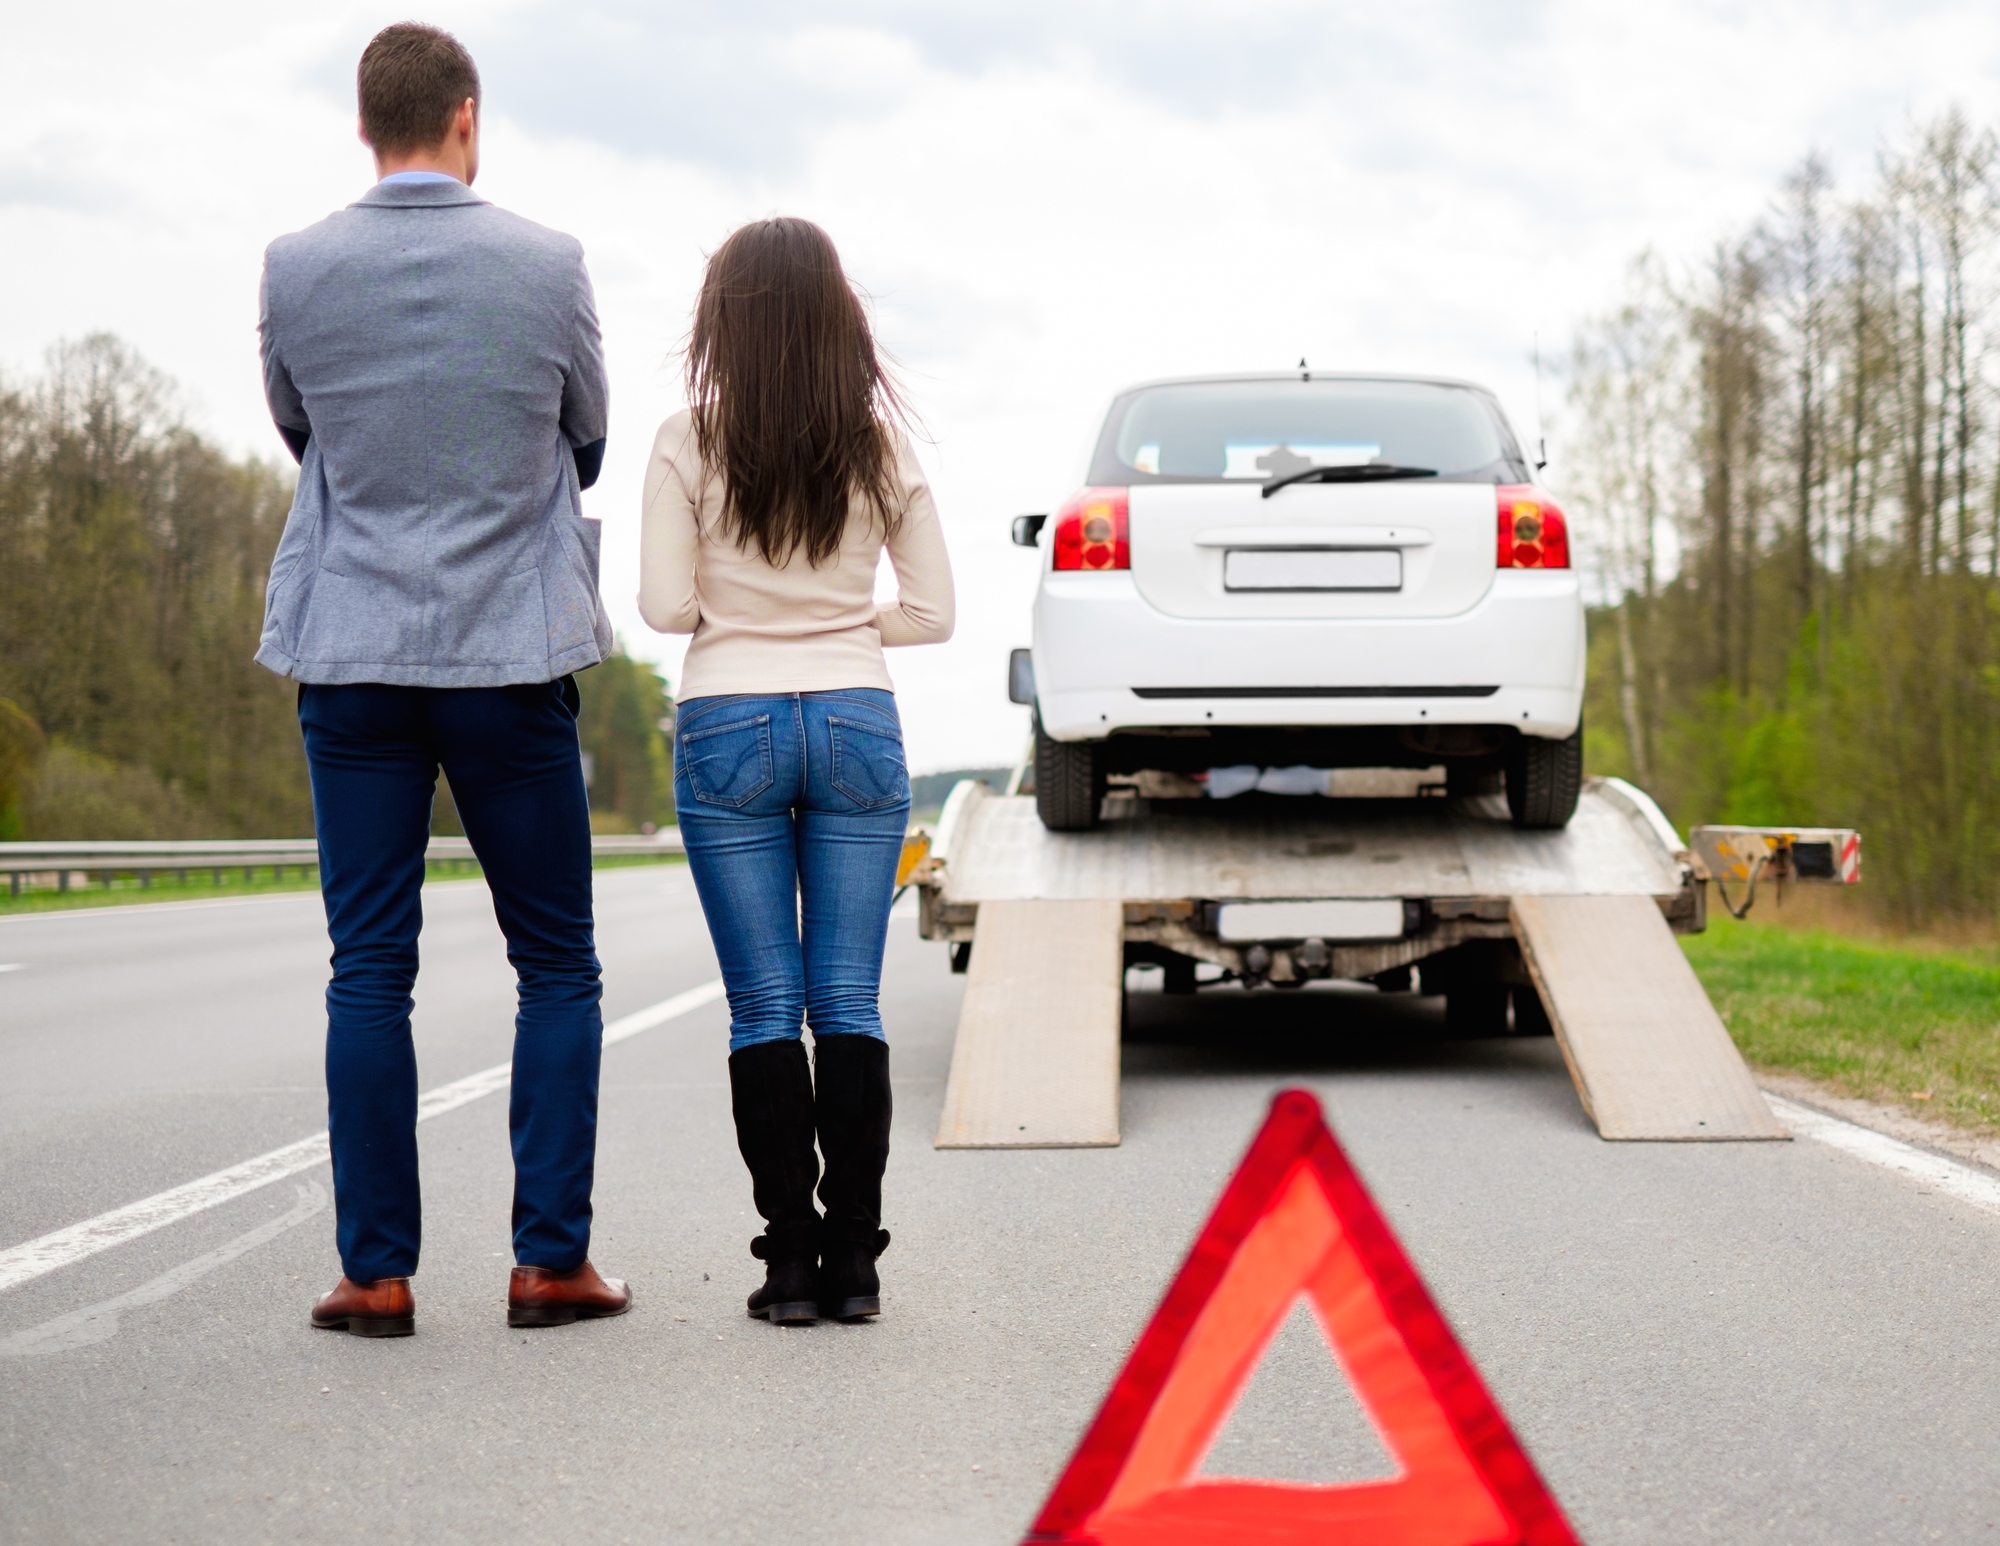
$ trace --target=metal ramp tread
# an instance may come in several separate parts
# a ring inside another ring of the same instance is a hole
[[[1118,898],[1084,899],[991,901],[980,909],[936,1148],[1016,1148],[1118,1145],[1123,908]]]
[[[1518,895],[1510,903],[1515,933],[1555,1030],[1581,1101],[1605,1140],[1782,1140],[1791,1135],[1775,1118],[1655,902],[1648,896],[1578,896]]]

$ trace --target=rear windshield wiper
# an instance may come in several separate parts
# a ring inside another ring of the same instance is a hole
[[[1308,482],[1331,483],[1365,482],[1434,477],[1438,475],[1434,469],[1407,467],[1379,461],[1365,463],[1317,466],[1270,481],[1262,486],[1262,497],[1267,499],[1285,487]]]

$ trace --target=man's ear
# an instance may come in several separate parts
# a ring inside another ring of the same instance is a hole
[[[479,169],[480,138],[478,105],[476,99],[467,98],[461,105],[453,126],[455,135],[465,147],[465,179],[469,187],[476,177]]]

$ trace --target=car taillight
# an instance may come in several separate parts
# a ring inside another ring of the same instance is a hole
[[[1496,563],[1500,569],[1568,569],[1570,565],[1566,521],[1560,509],[1545,491],[1533,486],[1502,486],[1497,487],[1498,515]]]
[[[1086,487],[1062,505],[1055,517],[1052,568],[1059,571],[1130,570],[1128,522],[1128,489],[1124,487]]]

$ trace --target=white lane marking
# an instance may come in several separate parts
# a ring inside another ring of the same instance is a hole
[[[163,1300],[211,1272],[324,1210],[329,1194],[315,1181],[295,1188],[298,1202],[287,1212],[222,1245],[116,1297],[68,1313],[0,1339],[0,1357],[43,1356],[105,1341],[119,1333],[121,1313]]]
[[[1917,1180],[1937,1191],[1995,1213],[2000,1213],[2000,1178],[1875,1131],[1766,1092],[1765,1099],[1775,1115],[1798,1136],[1810,1138],[1858,1158]]]
[[[722,998],[726,991],[721,979],[716,979],[615,1021],[604,1029],[604,1042],[607,1046],[616,1044]]]
[[[329,1160],[328,1134],[324,1131],[247,1161],[23,1243],[0,1252],[0,1292]],[[604,1030],[604,1045],[612,1045],[708,1004],[724,994],[722,982],[715,980],[610,1023]],[[418,1101],[418,1121],[435,1118],[508,1086],[512,1064],[500,1064],[425,1093]]]
[[[12,972],[22,969],[23,963],[6,963],[0,965],[0,973]]]
[[[328,1134],[322,1132],[253,1159],[23,1243],[0,1253],[0,1291],[3,1291],[328,1160]]]
[[[724,996],[724,984],[717,979],[607,1024],[603,1033],[603,1045],[611,1046],[686,1014]],[[503,1063],[436,1088],[419,1098],[417,1120],[421,1122],[454,1110],[506,1087],[511,1083],[511,1063]],[[0,1290],[7,1285],[0,1280]]]

